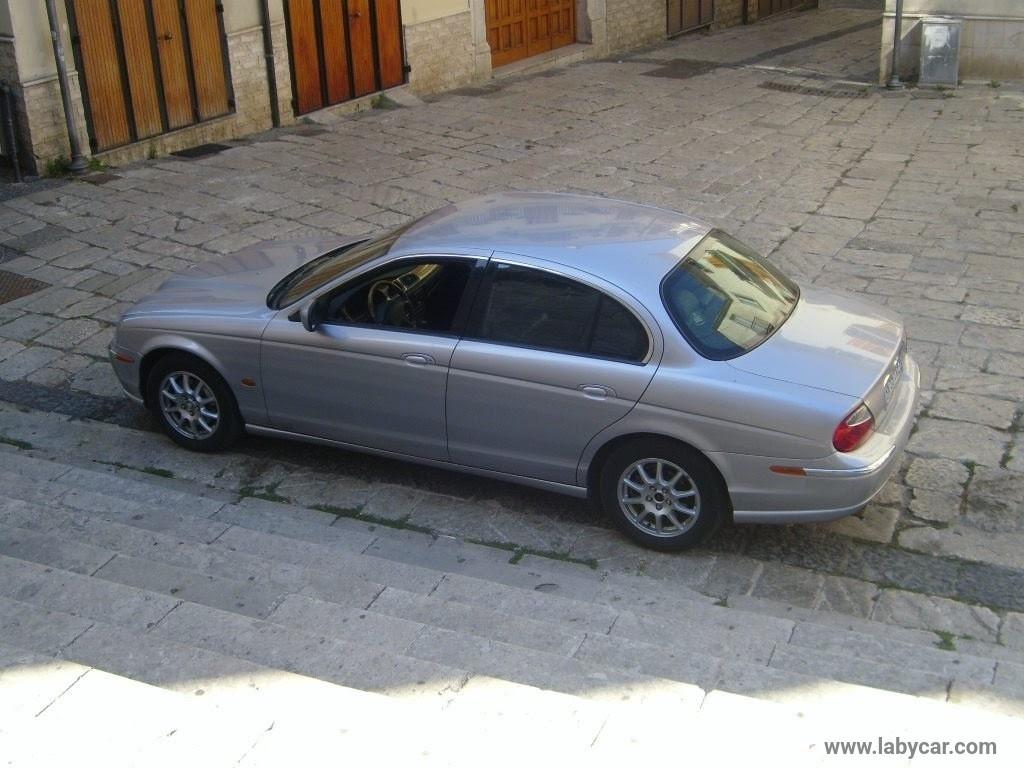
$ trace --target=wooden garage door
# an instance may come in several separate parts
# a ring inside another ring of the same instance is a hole
[[[287,28],[296,114],[305,113],[376,91],[400,85],[405,77],[399,0],[287,0]]]
[[[758,0],[758,18],[763,18],[772,14],[792,9],[806,4],[809,0]]]
[[[487,39],[491,49],[492,67],[498,67],[531,56],[573,43],[575,39],[575,0],[485,0]]]
[[[667,35],[671,36],[709,25],[714,21],[714,11],[713,0],[667,0]]]
[[[76,63],[83,76],[83,89],[92,150],[100,151],[136,141],[229,113],[233,106],[222,19],[222,5],[214,0],[69,0]]]

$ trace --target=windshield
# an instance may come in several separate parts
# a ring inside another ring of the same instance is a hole
[[[799,290],[796,285],[747,246],[719,231],[712,231],[693,250],[665,279],[662,286],[663,301],[675,324],[701,355],[716,360],[731,359],[751,350],[772,335],[790,315],[798,300]]]
[[[359,241],[328,252],[314,259],[291,273],[280,281],[268,294],[267,303],[271,309],[281,309],[307,296],[345,272],[361,264],[366,263],[388,252],[393,244],[405,231],[410,225],[406,225],[375,239]]]

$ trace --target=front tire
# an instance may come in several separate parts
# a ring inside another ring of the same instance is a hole
[[[708,460],[696,450],[667,439],[651,438],[627,442],[613,449],[601,467],[597,490],[601,505],[616,527],[637,543],[645,547],[662,551],[680,551],[691,548],[707,540],[721,525],[728,513],[728,494],[718,474]]]
[[[181,353],[173,353],[162,358],[154,365],[147,382],[147,401],[162,430],[181,447],[200,452],[215,452],[225,449],[238,438],[242,430],[242,421],[233,395],[223,378],[209,365],[195,357]]]

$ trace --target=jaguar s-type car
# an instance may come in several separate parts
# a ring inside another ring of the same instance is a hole
[[[591,499],[633,540],[656,549],[678,550],[702,541],[729,517],[738,522],[824,521],[857,512],[879,491],[897,465],[916,412],[920,379],[899,318],[866,300],[798,284],[730,235],[680,213],[638,204],[572,195],[521,193],[484,196],[449,206],[379,238],[315,242],[272,242],[189,268],[125,312],[110,348],[111,363],[128,396],[149,408],[174,442],[199,452],[223,449],[244,432],[312,441],[500,478]]]

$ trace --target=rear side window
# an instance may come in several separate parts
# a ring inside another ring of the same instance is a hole
[[[662,295],[665,306],[678,328],[699,353],[710,359],[723,360],[737,357],[754,348],[771,336],[789,317],[799,299],[799,289],[791,280],[748,247],[721,232],[713,231],[702,240],[662,282]]]
[[[648,336],[634,315],[616,300],[591,287],[567,278],[531,268],[498,263],[494,269],[475,335],[485,340],[514,345],[635,362],[647,357]]]

